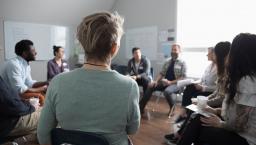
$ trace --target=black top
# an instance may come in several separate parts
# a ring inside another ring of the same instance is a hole
[[[8,135],[15,126],[20,117],[25,115],[30,114],[35,111],[35,108],[29,103],[22,100],[21,99],[17,92],[13,91],[4,81],[0,75],[0,139]]]
[[[171,60],[171,62],[167,70],[165,78],[170,81],[171,81],[175,80],[174,67],[175,61],[173,60]]]
[[[141,60],[137,71],[135,64],[135,59],[133,58],[129,60],[128,65],[128,71],[129,75],[132,75],[130,76],[135,75],[146,76],[150,77],[150,69],[151,65],[149,60],[144,56],[143,57],[142,55]]]

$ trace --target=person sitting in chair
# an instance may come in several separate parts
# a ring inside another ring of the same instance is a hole
[[[141,53],[140,48],[136,47],[135,46],[132,50],[133,58],[130,59],[128,63],[128,72],[131,78],[135,80],[137,83],[143,87],[143,92],[145,92],[147,88],[147,87],[150,82],[152,78],[151,74],[150,73],[150,61],[146,57],[141,55]]]
[[[32,93],[33,97],[35,93],[36,94],[40,95],[41,93],[45,93],[47,88],[48,82],[38,82],[34,80],[32,80],[31,75],[31,69],[29,63],[31,61],[35,61],[36,55],[37,54],[33,45],[33,42],[29,40],[20,40],[15,46],[15,52],[17,56],[16,58],[11,59],[4,65],[4,69],[1,75],[4,80],[14,91],[18,92],[18,94],[25,99],[32,96],[28,93]],[[39,103],[43,103],[42,101],[44,97],[40,96],[41,100],[41,102]]]
[[[49,81],[55,76],[59,74],[64,72],[68,72],[69,70],[69,66],[66,60],[64,60],[64,48],[60,46],[55,46],[54,44],[53,49],[54,58],[48,61],[47,68],[47,80]]]
[[[9,85],[5,83],[1,76],[0,78],[0,117],[0,141],[5,138],[8,137],[13,137],[24,136],[35,132],[37,127],[40,114],[40,108],[37,104],[33,104],[33,105],[21,99],[18,93],[12,89]]]
[[[139,89],[137,84],[134,80],[115,71],[110,68],[112,59],[114,58],[118,51],[120,46],[120,42],[123,32],[123,18],[116,13],[101,12],[86,16],[78,27],[77,37],[82,46],[83,46],[86,57],[86,61],[82,67],[70,72],[60,74],[52,79],[47,91],[46,100],[41,115],[38,128],[38,138],[40,144],[51,144],[51,131],[58,126],[66,130],[79,130],[85,132],[89,132],[101,135],[106,138],[111,145],[129,145],[128,135],[136,133],[140,124],[139,99]]]
[[[164,91],[164,95],[170,107],[171,108],[173,104],[171,97],[171,94],[179,91],[180,89],[177,85],[177,81],[182,79],[186,77],[186,65],[184,61],[179,58],[179,55],[181,51],[180,45],[176,44],[173,44],[171,48],[171,58],[167,60],[167,61],[163,66],[162,70],[155,81],[151,82],[148,87],[143,97],[140,102],[140,110],[142,114],[144,113],[144,109],[151,96],[153,92],[153,91],[157,90]]]

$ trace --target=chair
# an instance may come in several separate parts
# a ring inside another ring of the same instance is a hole
[[[123,65],[113,64],[112,66],[111,64],[111,69],[115,70],[121,74],[125,75],[129,74],[128,73],[127,69],[128,70],[127,66]]]
[[[94,133],[86,132],[71,130],[65,130],[60,128],[56,128],[51,131],[52,145],[60,145],[64,144],[79,145],[109,145],[109,142],[102,136]]]
[[[173,116],[174,111],[177,104],[178,98],[178,97],[183,95],[183,91],[184,89],[183,88],[181,89],[177,92],[175,94],[175,100],[174,98],[173,102],[174,100],[173,105],[168,114],[168,118],[172,118],[170,117]]]
[[[151,80],[154,80],[154,70],[152,66],[150,69]]]
[[[172,118],[170,117],[173,116],[173,113],[177,104],[179,96],[182,96],[183,94],[184,88],[181,88],[180,90],[174,93],[175,96],[173,100],[173,104],[172,109],[171,107],[168,113],[168,118]],[[160,91],[160,94],[158,95],[157,96],[155,103],[156,104],[158,105],[159,103],[160,97],[163,96],[163,91]],[[155,108],[153,108],[152,110],[154,113],[155,109]]]

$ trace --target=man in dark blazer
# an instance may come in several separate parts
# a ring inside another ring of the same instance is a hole
[[[141,55],[141,51],[140,48],[136,47],[135,46],[132,50],[133,58],[130,59],[128,63],[128,72],[131,78],[135,80],[138,84],[139,85],[143,87],[143,91],[145,92],[147,88],[149,82],[150,83],[152,79],[152,77],[150,73],[150,67],[151,67],[149,59],[144,56]]]
[[[15,91],[5,83],[1,76],[0,77],[0,142],[2,142],[4,137],[11,136],[23,136],[36,132],[37,127],[40,114],[41,110],[41,108],[32,105],[28,102],[21,99],[17,91]]]

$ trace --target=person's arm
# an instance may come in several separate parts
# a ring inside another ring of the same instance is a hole
[[[132,82],[132,84],[129,98],[128,103],[128,118],[126,127],[126,131],[128,135],[133,134],[135,134],[139,128],[140,122],[140,117],[139,100],[139,90],[138,86],[136,82]]]
[[[143,72],[138,75],[137,74],[137,78],[146,77],[150,75],[150,71],[151,65],[149,60],[145,57],[144,59],[143,68]]]
[[[33,88],[29,88],[23,93],[20,94],[29,93],[42,93],[46,92],[47,88],[47,86],[43,86],[41,87]]]
[[[51,80],[56,74],[54,66],[51,60],[47,63],[47,80]]]
[[[206,86],[207,85],[202,85],[202,91],[205,92],[212,92],[216,90],[216,85],[217,85],[215,82],[214,84]]]
[[[209,126],[223,128],[236,132],[242,132],[248,129],[247,123],[249,118],[249,116],[251,113],[255,108],[255,107],[240,105],[241,104],[237,104],[236,112],[229,112],[231,113],[235,113],[235,116],[237,117],[231,118],[227,121],[224,121],[220,119],[217,115],[212,115],[209,117],[202,117],[201,120],[204,126]],[[221,110],[219,107],[218,109],[214,109],[216,113],[217,114],[218,114],[222,111]],[[234,120],[231,120],[232,119]]]
[[[57,126],[56,113],[55,107],[54,104],[54,99],[57,95],[57,90],[56,90],[58,86],[58,82],[53,81],[50,85],[47,92],[46,97],[45,103],[41,113],[37,130],[37,134],[39,143],[44,145],[51,144],[51,130]]]
[[[22,70],[20,66],[10,63],[8,67],[6,67],[6,71],[8,76],[7,76],[9,80],[10,84],[10,86],[14,89],[16,89],[13,91],[17,91],[19,93],[23,93],[29,88],[25,83],[22,78],[23,77],[21,71],[22,73]]]
[[[22,101],[20,97],[16,91],[11,90],[5,82],[4,82],[1,77],[0,82],[0,114],[2,114],[4,116],[13,116],[17,117],[21,116],[26,115],[35,111],[35,108],[28,102]]]
[[[47,81],[43,82],[38,82],[34,83],[32,87],[35,88],[41,87],[44,86],[49,85],[49,82]]]
[[[129,75],[135,75],[131,73],[132,71],[131,62],[132,64],[132,60],[131,58],[128,62],[127,69]]]
[[[207,100],[207,104],[212,107],[217,107],[221,106],[224,99],[225,98],[225,94],[216,94],[216,96],[217,97],[213,98]]]
[[[246,125],[248,121],[250,113],[256,108],[254,107],[248,106],[237,104],[237,109],[236,116],[233,121],[232,119],[230,122],[228,122],[222,121],[221,123],[221,127],[237,132],[241,132],[246,130],[247,128],[248,130],[248,126]]]

